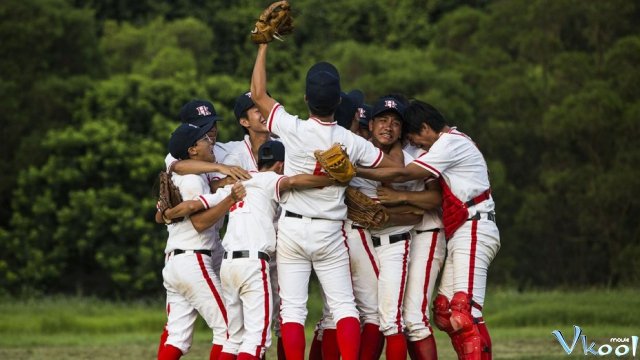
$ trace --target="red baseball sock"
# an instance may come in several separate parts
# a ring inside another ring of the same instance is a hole
[[[260,358],[256,356],[244,352],[240,352],[237,357],[237,360],[259,360]]]
[[[281,334],[286,357],[287,360],[304,360],[305,350],[305,337],[303,324],[292,322],[281,324]]]
[[[180,349],[177,348],[171,345],[165,345],[161,350],[158,355],[158,360],[178,360],[183,355]]]
[[[286,360],[286,358],[283,343],[282,338],[281,336],[277,338],[277,359],[280,360]]]
[[[476,324],[480,334],[482,347],[481,360],[492,360],[491,343],[491,339],[487,328],[485,322]]]
[[[219,355],[218,360],[236,360],[237,356],[233,354],[225,352],[221,352]]]
[[[314,335],[310,349],[309,356],[309,360],[322,360],[322,341],[318,339],[318,330],[314,331]],[[286,360],[286,358],[284,359],[278,359],[281,360]]]
[[[337,340],[341,355],[343,360],[356,360],[358,359],[360,344],[360,324],[358,319],[354,317],[341,318],[337,323]],[[324,333],[323,335],[323,343],[324,341]]]
[[[430,334],[430,336],[424,339],[418,341],[412,342],[407,342],[408,351],[412,360],[437,360],[437,350],[434,336]]]
[[[384,345],[384,338],[383,334],[379,330],[379,326],[374,324],[369,323],[365,323],[362,333],[361,338],[361,342],[360,353],[359,358],[362,360],[379,359]]]
[[[161,335],[160,340],[158,351],[158,358],[160,355],[160,353],[165,346],[166,341],[168,337],[168,332],[165,325],[164,329]]]
[[[323,331],[321,344],[322,350],[322,360],[336,360],[340,359],[340,352],[337,337],[337,329],[324,329]]]
[[[221,355],[223,346],[222,345],[214,344],[213,344],[210,351],[210,360],[219,360]]]
[[[407,360],[407,343],[404,334],[395,334],[393,335],[386,336],[387,345],[385,353],[387,360]]]

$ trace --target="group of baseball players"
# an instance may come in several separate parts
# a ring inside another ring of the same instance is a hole
[[[262,359],[271,343],[272,327],[276,335],[278,359],[300,360],[305,358],[305,329],[309,282],[312,269],[319,281],[324,305],[322,318],[318,322],[309,354],[309,359],[379,359],[384,347],[386,359],[438,359],[431,321],[448,334],[459,359],[491,359],[491,340],[482,316],[488,267],[501,247],[485,159],[471,139],[447,123],[439,111],[427,103],[390,93],[368,106],[361,91],[342,92],[338,70],[328,62],[318,62],[306,74],[305,100],[310,115],[306,121],[290,113],[267,93],[266,63],[268,44],[259,44],[249,92],[237,97],[233,113],[245,133],[243,141],[216,143],[218,115],[209,100],[188,101],[180,112],[181,123],[170,136],[166,166],[183,198],[182,204],[156,214],[156,222],[167,224],[168,236],[163,274],[166,297],[167,322],[160,341],[158,359],[178,359],[189,351],[198,313],[214,331],[210,359]],[[385,205],[390,216],[384,227],[368,228],[347,218],[345,195],[347,184]],[[335,181],[315,158],[314,151],[327,149],[337,142],[342,145],[358,173],[348,184]],[[225,236],[219,237],[227,217]],[[432,291],[440,278],[437,295]]]

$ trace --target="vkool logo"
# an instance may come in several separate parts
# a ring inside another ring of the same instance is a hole
[[[607,356],[613,353],[617,356],[622,356],[630,354],[635,358],[637,350],[639,337],[635,336],[619,338],[610,338],[609,341],[612,344],[604,344],[598,347],[595,342],[589,343],[586,334],[582,334],[582,329],[578,326],[574,325],[574,336],[570,347],[560,330],[553,330],[552,333],[565,351],[567,355],[571,354],[574,350],[578,341],[581,341],[583,351],[585,355]]]

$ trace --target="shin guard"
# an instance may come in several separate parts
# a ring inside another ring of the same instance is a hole
[[[456,292],[451,301],[451,315],[450,320],[455,332],[450,334],[459,358],[465,360],[481,360],[481,338],[477,327],[471,314],[471,297],[467,293],[461,292]]]

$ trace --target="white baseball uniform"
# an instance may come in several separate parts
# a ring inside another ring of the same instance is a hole
[[[440,209],[426,211],[421,222],[414,226],[411,247],[410,263],[404,302],[404,308],[403,313],[407,329],[406,334],[409,341],[418,341],[426,338],[433,333],[430,323],[430,305],[432,301],[433,290],[446,256],[446,246]],[[407,145],[404,150],[416,158],[422,155],[427,151]],[[434,178],[427,181],[436,181]]]
[[[165,250],[165,266],[162,273],[167,294],[167,314],[168,318],[166,328],[168,334],[167,343],[181,350],[183,354],[187,353],[191,345],[196,318],[199,312],[213,331],[213,344],[222,345],[227,338],[227,315],[221,292],[220,279],[214,271],[211,250],[218,241],[217,229],[213,227],[199,233],[194,228],[189,218],[184,221],[168,225],[169,236]],[[171,179],[180,190],[183,199],[192,199],[209,192],[209,184],[205,175],[187,175],[181,176],[174,173]]]
[[[377,304],[380,321],[380,331],[386,336],[404,332],[403,304],[409,266],[410,257],[411,231],[414,225],[402,225],[371,230],[371,237],[379,262],[379,271],[377,289]],[[366,195],[377,201],[377,187],[381,185],[380,182],[359,178],[355,178],[351,185],[356,187]],[[395,190],[410,191],[423,188],[421,181],[409,181],[404,183],[395,183],[391,185]],[[414,160],[409,153],[404,152],[405,165]]]
[[[345,188],[340,186],[330,186],[321,188],[289,191],[282,201],[283,212],[278,225],[277,263],[279,274],[279,285],[281,300],[281,315],[282,323],[292,322],[304,325],[307,313],[308,285],[310,273],[313,266],[327,298],[327,303],[336,322],[347,317],[358,318],[358,312],[355,305],[349,265],[349,258],[344,225],[347,210],[344,201]],[[278,135],[287,149],[285,156],[285,175],[321,173],[321,167],[313,155],[314,150],[327,149],[335,143],[340,143],[344,145],[351,161],[366,166],[377,166],[383,157],[382,153],[369,142],[332,122],[326,123],[314,118],[304,121],[286,112],[280,104],[275,104],[268,117],[267,125],[270,131]]]
[[[247,194],[244,199],[234,204],[230,209],[226,232],[222,242],[225,252],[221,273],[224,297],[228,313],[229,337],[223,346],[223,352],[232,354],[245,353],[261,358],[271,343],[272,295],[269,272],[269,258],[275,252],[276,236],[273,221],[279,201],[279,182],[285,177],[272,172],[251,172],[252,178],[243,182]],[[215,195],[226,196],[231,192],[231,185],[219,190]],[[210,198],[202,195],[201,199],[206,208]]]
[[[472,317],[480,318],[485,295],[487,272],[490,263],[500,249],[500,236],[496,225],[493,199],[490,197],[476,205],[468,207],[470,219],[459,228],[447,242],[447,256],[438,292],[450,299],[457,292],[471,293],[473,302]],[[443,191],[450,191],[459,199],[464,202],[477,196],[490,188],[487,165],[482,155],[472,140],[462,133],[453,128],[447,133],[442,133],[427,153],[416,159],[414,163],[430,172],[439,179]]]
[[[259,172],[257,161],[252,151],[252,144],[249,135],[245,134],[243,141],[226,142],[225,147],[228,153],[224,160],[225,165],[239,166],[248,171]],[[270,259],[269,263],[273,302],[273,315],[272,322],[276,336],[280,336],[279,308],[280,300],[277,287],[278,282],[277,277],[277,266],[275,252]],[[273,219],[274,225],[277,231],[277,223],[280,213],[280,208],[279,206]]]

